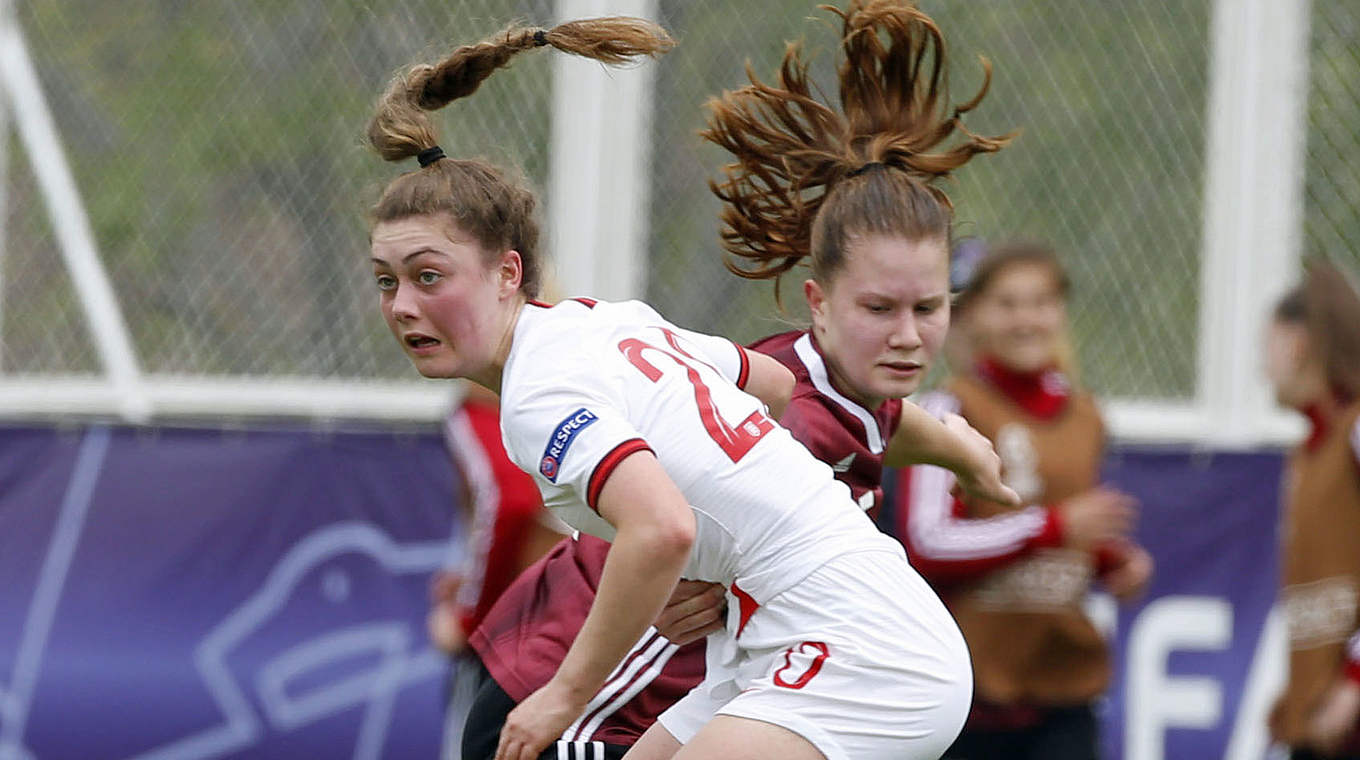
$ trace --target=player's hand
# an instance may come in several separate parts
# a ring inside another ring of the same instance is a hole
[[[947,414],[941,419],[945,426],[959,438],[968,452],[966,463],[956,473],[958,483],[965,493],[976,498],[1013,506],[1020,506],[1021,500],[1017,493],[1003,482],[1001,474],[1001,460],[990,441],[967,422],[961,415]]]
[[[1309,722],[1306,744],[1323,756],[1337,755],[1342,749],[1346,740],[1357,727],[1357,722],[1360,718],[1360,685],[1350,678],[1342,677],[1329,690],[1319,706],[1314,711]]]
[[[1153,572],[1154,562],[1151,556],[1142,546],[1129,542],[1125,542],[1120,546],[1119,564],[1104,574],[1101,579],[1107,590],[1121,602],[1127,602],[1137,599],[1145,591]]]
[[[720,584],[682,579],[677,585],[667,605],[654,624],[660,634],[673,643],[683,646],[723,628],[726,609],[726,589]]]
[[[431,601],[435,603],[455,601],[461,588],[462,576],[458,573],[446,570],[437,571],[432,577],[430,588]]]
[[[554,679],[519,703],[508,715],[501,730],[495,760],[536,760],[545,749],[562,735],[565,731],[585,710],[586,702],[578,702]]]
[[[1124,538],[1131,531],[1136,514],[1136,500],[1127,494],[1111,488],[1098,487],[1071,497],[1057,506],[1064,533],[1064,545],[1079,549],[1090,549],[1100,543]]]

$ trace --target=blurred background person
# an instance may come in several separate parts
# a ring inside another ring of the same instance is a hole
[[[460,758],[464,719],[484,675],[475,651],[468,646],[468,637],[515,578],[569,534],[571,530],[544,508],[537,488],[530,477],[510,462],[503,446],[499,421],[499,404],[496,395],[474,383],[464,383],[465,394],[450,413],[443,428],[451,457],[463,483],[460,516],[466,543],[458,549],[459,563],[435,575],[432,582],[432,606],[426,621],[432,643],[451,657],[452,668],[449,681],[441,756],[447,760]]]
[[[1360,586],[1360,295],[1352,276],[1328,262],[1313,263],[1301,284],[1280,300],[1267,331],[1264,366],[1278,403],[1308,417],[1309,435],[1290,454],[1284,480],[1284,496],[1281,605],[1288,623],[1290,651],[1287,683],[1270,716],[1271,735],[1290,748],[1293,760],[1349,760],[1360,757],[1357,719],[1360,715],[1360,636],[1357,632],[1357,590]]]
[[[1028,506],[1014,507],[952,495],[953,479],[939,468],[917,467],[898,471],[888,519],[916,567],[946,599],[968,641],[975,673],[975,699],[968,723],[946,757],[961,760],[1015,758],[1088,760],[1097,756],[1098,735],[1092,702],[1107,689],[1111,676],[1109,645],[1082,608],[1096,577],[1119,599],[1134,598],[1146,585],[1153,569],[1150,555],[1127,537],[1136,511],[1132,498],[1099,484],[1106,432],[1093,397],[1075,386],[1065,310],[1069,281],[1053,250],[1043,245],[1009,244],[989,250],[975,240],[957,248],[952,270],[960,290],[948,355],[955,373],[940,390],[926,395],[921,402],[938,413],[959,413],[994,443],[1003,463],[1006,481]]]

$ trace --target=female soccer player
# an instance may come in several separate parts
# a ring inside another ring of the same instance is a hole
[[[900,473],[894,491],[895,533],[904,540],[914,565],[944,597],[959,622],[972,653],[976,684],[973,710],[961,736],[945,757],[969,760],[997,758],[1087,760],[1097,755],[1097,733],[1091,702],[1107,688],[1110,670],[1107,644],[1081,607],[1096,572],[1114,595],[1127,598],[1142,590],[1151,572],[1151,557],[1125,537],[1134,512],[1130,496],[1097,485],[1104,446],[1103,425],[1091,396],[1075,388],[1067,364],[1071,355],[1065,332],[1066,275],[1053,251],[1041,245],[999,246],[978,260],[957,302],[957,330],[971,353],[963,370],[923,403],[940,411],[956,411],[992,440],[1002,456],[1006,479],[1028,506],[1022,508],[951,496],[948,472],[921,466]]]
[[[1302,285],[1287,295],[1276,308],[1266,343],[1266,371],[1279,403],[1306,415],[1311,425],[1309,437],[1290,455],[1287,469],[1284,516],[1281,600],[1289,628],[1290,652],[1288,679],[1269,720],[1273,738],[1291,747],[1293,760],[1350,760],[1360,757],[1360,584],[1360,284],[1334,265],[1315,261]]]
[[[457,50],[436,66],[416,66],[388,88],[368,133],[373,144],[389,161],[417,156],[423,168],[393,180],[374,209],[370,248],[384,317],[423,375],[467,378],[501,393],[503,432],[512,461],[533,473],[547,504],[574,527],[613,541],[593,606],[555,676],[510,713],[497,757],[530,759],[568,727],[660,610],[681,576],[724,584],[742,601],[722,647],[712,648],[706,683],[680,703],[701,727],[678,756],[771,757],[937,757],[962,721],[970,691],[966,650],[947,612],[907,563],[899,545],[876,531],[827,468],[769,419],[761,402],[786,393],[790,373],[769,358],[669,324],[645,305],[570,301],[552,308],[533,300],[538,271],[532,197],[484,162],[444,159],[425,113],[467,94],[516,53],[542,44],[610,63],[666,49],[670,41],[660,29],[636,19],[599,19],[564,24],[549,30],[512,29],[490,41]],[[914,451],[976,477],[983,490],[1007,500],[990,447],[959,425],[931,427],[914,414]],[[845,175],[865,157],[847,153]]]

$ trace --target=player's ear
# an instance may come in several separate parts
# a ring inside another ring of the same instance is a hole
[[[820,284],[815,279],[807,279],[803,284],[805,297],[814,321],[819,322],[824,319],[825,311],[825,294]]]
[[[501,254],[496,266],[495,276],[499,295],[503,299],[510,297],[519,291],[523,278],[523,262],[520,254],[517,250],[510,249]]]

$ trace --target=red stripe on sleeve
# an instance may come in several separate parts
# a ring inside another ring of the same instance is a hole
[[[569,299],[578,302],[592,309],[597,305],[598,301],[595,299],[584,297],[576,297]]]
[[[587,495],[587,503],[590,508],[598,512],[597,500],[604,485],[615,468],[629,455],[642,451],[653,452],[645,441],[639,438],[633,438],[619,444],[611,450],[599,461],[588,480]]]
[[[736,348],[739,356],[740,366],[737,378],[735,382],[738,388],[745,389],[750,373],[750,360],[746,349],[741,345],[734,342]]]

